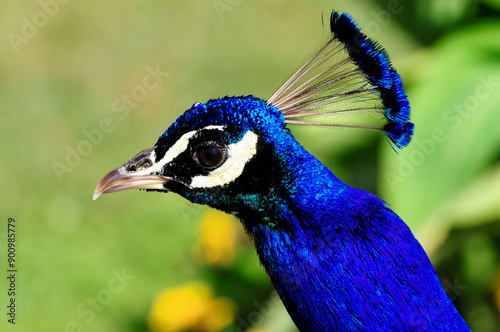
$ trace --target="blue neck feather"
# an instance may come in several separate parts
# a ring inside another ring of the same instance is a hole
[[[276,153],[286,166],[283,187],[289,188],[287,197],[280,200],[282,212],[272,224],[287,224],[286,230],[263,224],[253,225],[249,231],[253,236],[260,259],[300,331],[470,331],[444,290],[426,254],[404,222],[381,200],[372,194],[343,184],[339,179],[296,141],[288,131],[283,131],[281,137],[275,137]]]

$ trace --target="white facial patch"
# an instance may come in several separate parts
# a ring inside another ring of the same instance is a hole
[[[192,131],[187,133],[180,137],[172,147],[167,151],[162,159],[155,163],[150,167],[138,170],[139,171],[134,172],[134,175],[143,175],[156,173],[160,173],[165,165],[170,162],[180,154],[187,149],[190,138],[195,135],[197,131]],[[154,149],[150,156],[150,160],[154,161],[156,157]]]
[[[187,149],[189,142],[190,138],[194,136],[199,130],[198,130],[194,130],[196,131],[191,131],[182,135],[168,151],[167,151],[162,159],[152,165],[151,167],[142,169],[135,172],[134,171],[134,175],[144,175],[156,173],[160,173],[165,165],[169,163]],[[201,130],[210,129],[214,129],[223,130],[225,126],[219,126],[211,125],[200,129]],[[155,151],[153,150],[150,156],[150,160],[154,161],[156,158]]]
[[[202,175],[196,176],[191,180],[190,188],[204,188],[220,186],[227,184],[235,180],[241,175],[246,164],[257,152],[257,146],[258,136],[251,131],[248,131],[239,142],[228,145],[228,156],[224,164],[211,172],[207,175]]]
[[[214,170],[207,175],[201,175],[193,177],[189,187],[192,188],[207,188],[225,185],[235,180],[241,175],[246,164],[256,153],[258,137],[254,132],[248,131],[239,142],[227,146],[227,158],[223,165]],[[189,142],[194,135],[201,130],[209,130],[211,129],[224,130],[224,126],[211,125],[200,129],[186,133],[179,138],[175,143],[165,154],[163,158],[155,163],[150,167],[140,169],[134,172],[134,175],[147,175],[155,173],[161,173],[164,166],[171,162],[188,148]],[[149,158],[153,161],[157,158],[153,149]],[[163,189],[162,184],[158,184],[158,189]]]

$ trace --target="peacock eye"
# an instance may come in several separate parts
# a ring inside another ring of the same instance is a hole
[[[203,166],[207,168],[212,169],[216,168],[226,161],[227,157],[227,152],[226,148],[221,146],[215,145],[202,145],[196,150],[195,155],[195,159]]]

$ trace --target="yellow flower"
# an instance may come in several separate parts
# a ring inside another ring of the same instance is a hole
[[[195,329],[198,331],[219,331],[233,322],[235,317],[235,308],[233,302],[226,298],[216,298],[211,301],[208,305],[207,310],[210,314],[207,314],[200,320]]]
[[[223,298],[215,298],[211,289],[205,284],[201,282],[192,282],[182,286],[174,287],[165,290],[157,296],[149,314],[149,325],[154,332],[178,332],[191,330],[203,332],[213,332],[218,331],[230,324],[234,320],[235,312],[235,308],[233,304],[229,299]]]
[[[231,215],[212,209],[211,209],[204,212],[201,217],[200,224],[200,235],[198,241],[202,249],[204,259],[209,265],[226,266],[231,264],[234,259],[236,249],[237,235],[237,228],[238,226]]]

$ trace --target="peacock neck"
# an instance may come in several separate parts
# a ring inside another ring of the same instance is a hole
[[[301,331],[384,331],[389,330],[428,331],[469,331],[444,290],[426,254],[407,226],[384,202],[368,192],[356,189],[344,184],[323,165],[293,140],[288,147],[282,145],[283,149],[279,154],[286,168],[281,170],[286,194],[280,193],[281,199],[268,201],[273,202],[269,208],[274,211],[271,222],[258,222],[242,217],[243,223],[254,240],[261,261],[295,323]]]

